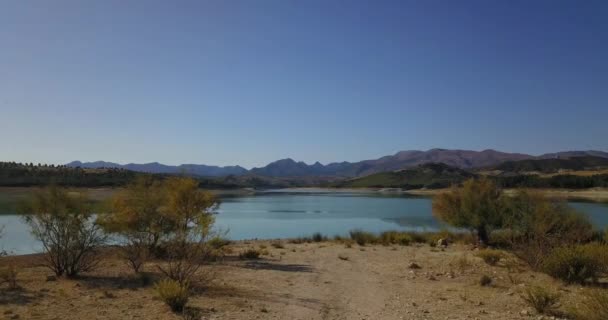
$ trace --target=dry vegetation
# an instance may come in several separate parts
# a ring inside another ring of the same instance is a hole
[[[35,266],[39,256],[9,257],[0,261],[4,266],[10,262],[19,266],[18,289],[12,290],[5,285],[1,286],[0,313],[6,316],[19,315],[21,319],[181,319],[187,317],[193,319],[352,319],[536,319],[536,305],[557,315],[569,313],[572,308],[582,313],[583,306],[594,309],[603,302],[594,295],[584,295],[579,285],[567,285],[544,274],[530,270],[522,261],[508,253],[493,267],[475,255],[480,251],[474,245],[458,243],[441,248],[415,242],[408,246],[373,244],[346,246],[342,240],[326,242],[285,243],[283,248],[274,248],[271,241],[239,242],[225,246],[229,253],[217,264],[203,266],[198,272],[202,274],[214,273],[216,277],[210,283],[194,285],[187,296],[177,282],[168,284],[156,266],[166,263],[160,260],[147,261],[144,267],[150,282],[143,282],[124,262],[118,250],[104,249],[102,266],[73,279],[52,279],[47,268]],[[526,296],[530,288],[540,287],[552,293],[559,293],[559,303],[538,294],[533,297],[539,301],[528,304]],[[268,253],[255,259],[239,258],[239,253],[263,246]],[[492,281],[481,286],[480,280],[484,276]],[[409,268],[413,261],[419,268]],[[164,304],[163,300],[169,301],[174,307]]]
[[[462,189],[454,189],[436,198],[433,211],[439,218],[456,226],[470,229],[472,233],[413,233],[390,231],[378,234],[353,229],[349,238],[337,237],[331,239],[321,234],[289,240],[230,242],[214,232],[212,211],[217,203],[213,196],[200,190],[192,179],[174,178],[161,185],[141,179],[113,198],[112,210],[93,223],[85,201],[60,190],[52,189],[35,199],[30,223],[35,235],[44,243],[45,254],[0,258],[0,314],[9,319],[268,319],[481,319],[556,318],[590,320],[605,319],[607,304],[608,253],[607,234],[596,233],[585,217],[556,201],[526,191],[508,197],[489,180],[467,181]],[[99,227],[123,237],[124,244],[108,248],[98,236]]]

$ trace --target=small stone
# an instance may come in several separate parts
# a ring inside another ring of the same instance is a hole
[[[52,275],[48,276],[47,275],[46,280],[47,282],[56,281],[57,281],[57,277]]]
[[[410,269],[421,269],[421,268],[417,263],[413,262],[409,264],[408,267]]]

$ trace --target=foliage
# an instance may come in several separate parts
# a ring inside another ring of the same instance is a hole
[[[572,308],[571,312],[575,319],[582,320],[603,320],[608,319],[608,292],[604,289],[594,289],[592,290],[585,290],[583,294],[583,298],[581,302]]]
[[[210,193],[199,189],[197,180],[189,178],[172,177],[165,181],[166,202],[163,208],[163,215],[169,220],[172,227],[171,232],[166,235],[167,259],[167,264],[159,266],[159,270],[168,277],[182,284],[191,282],[203,263],[209,260],[212,254],[212,249],[209,244],[209,240],[217,236],[212,229],[214,222],[213,212],[217,207],[218,203],[215,197]]]
[[[228,239],[224,238],[219,235],[215,236],[210,239],[208,244],[214,249],[220,249],[226,246],[231,244],[231,241]]]
[[[259,258],[261,254],[260,250],[250,248],[239,254],[239,258],[243,260],[252,260],[259,259]]]
[[[413,241],[411,236],[407,233],[393,231],[382,232],[379,238],[379,242],[384,245],[386,245],[397,244],[406,246],[408,245]]]
[[[377,236],[372,233],[363,231],[361,230],[351,230],[349,233],[352,240],[354,240],[357,244],[361,246],[365,246],[367,244],[373,244],[377,242],[378,240]]]
[[[4,283],[6,283],[7,284],[9,289],[13,290],[18,288],[17,279],[18,272],[17,268],[13,265],[9,265],[0,269],[0,285]]]
[[[55,187],[51,187],[36,193],[30,202],[24,204],[21,209],[25,212],[32,213],[24,218],[29,225],[32,233],[42,243],[45,253],[45,265],[49,268],[58,276],[66,275],[71,277],[90,270],[98,264],[98,258],[96,254],[97,249],[106,242],[107,237],[93,220],[86,196],[82,193],[70,193],[66,190]]]
[[[501,190],[490,180],[486,178],[471,179],[464,182],[462,188],[453,187],[449,192],[438,194],[433,201],[433,213],[439,219],[453,226],[461,228],[465,228],[476,231],[480,242],[487,244],[489,239],[488,234],[491,229],[501,227],[503,222],[503,198]]]
[[[461,183],[467,179],[475,176],[474,174],[461,169],[449,166],[442,163],[427,163],[414,168],[395,171],[382,172],[340,182],[334,185],[341,187],[350,187],[359,188],[366,187],[413,189],[426,188],[433,189],[450,187],[452,185]]]
[[[560,279],[567,283],[573,283],[584,284],[590,280],[595,282],[603,269],[601,258],[593,254],[595,253],[587,247],[578,245],[558,248],[553,250],[545,259],[542,266],[543,271],[555,278]]]
[[[550,315],[556,313],[557,306],[559,302],[560,296],[559,294],[550,292],[550,291],[542,287],[535,286],[527,288],[521,298],[528,303],[532,307],[540,314],[546,314]]]
[[[123,190],[114,194],[110,201],[110,212],[99,217],[98,222],[106,232],[120,235],[125,242],[123,246],[123,255],[136,272],[140,271],[138,265],[142,265],[150,254],[158,255],[160,250],[159,246],[161,241],[175,227],[173,222],[162,211],[165,199],[163,186],[160,182],[148,176],[141,176]]]
[[[589,241],[593,235],[593,227],[587,217],[575,211],[563,202],[548,198],[540,194],[520,191],[515,195],[507,200],[504,227],[509,230],[511,245],[517,255],[526,261],[534,268],[538,268],[553,248],[572,245]]]
[[[187,303],[189,299],[189,289],[187,283],[181,283],[177,281],[170,279],[164,279],[155,285],[155,289],[159,297],[170,307],[173,312],[182,312]]]
[[[484,249],[476,253],[476,256],[480,258],[487,264],[493,266],[497,264],[503,256],[503,252],[502,252],[498,250],[488,249]]]
[[[0,185],[16,187],[41,186],[53,184],[61,186],[84,187],[115,186],[121,186],[127,183],[140,174],[128,170],[112,168],[96,169],[92,169],[76,168],[64,166],[46,165],[39,164],[35,166],[33,163],[27,164],[12,162],[0,162]]]
[[[325,236],[322,234],[318,232],[317,232],[312,235],[312,241],[315,242],[321,242],[326,241],[328,240],[327,236]]]

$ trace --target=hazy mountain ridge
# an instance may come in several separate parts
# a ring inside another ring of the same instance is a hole
[[[177,174],[182,173],[203,176],[216,176],[239,175],[247,173],[247,169],[237,166],[224,166],[226,167],[191,164],[184,164],[176,166],[165,165],[156,162],[141,164],[130,163],[123,165],[117,163],[101,161],[91,162],[86,162],[74,161],[65,165],[69,167],[94,168],[120,168],[139,172],[156,173]]]
[[[318,162],[311,165],[288,158],[279,160],[262,167],[249,170],[239,166],[229,166],[225,167],[189,164],[174,166],[164,165],[156,162],[143,164],[129,164],[123,165],[105,161],[87,162],[74,161],[66,165],[72,167],[95,168],[122,168],[134,171],[156,173],[183,173],[201,176],[223,176],[252,174],[261,176],[276,177],[332,176],[349,178],[364,176],[381,172],[400,170],[414,167],[428,163],[443,163],[450,166],[463,169],[469,169],[495,166],[505,162],[514,161],[558,158],[565,159],[573,157],[590,156],[608,158],[608,152],[591,150],[587,151],[569,151],[543,154],[539,156],[517,153],[507,153],[489,149],[481,151],[438,149],[432,149],[425,151],[413,150],[403,151],[376,159],[356,162],[337,162],[324,165]]]

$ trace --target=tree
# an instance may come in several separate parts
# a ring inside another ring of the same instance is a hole
[[[200,190],[196,180],[189,178],[179,178],[175,177],[167,179],[165,183],[166,193],[166,199],[165,216],[171,220],[174,227],[167,240],[168,263],[164,266],[159,266],[160,271],[170,278],[182,284],[186,284],[192,280],[202,263],[206,261],[211,251],[208,241],[215,236],[212,226],[214,222],[213,211],[218,207],[218,201],[211,193]]]
[[[433,214],[439,219],[453,226],[461,228],[466,228],[476,232],[480,243],[487,244],[489,240],[489,234],[492,228],[498,228],[502,226],[504,209],[502,192],[495,183],[486,178],[471,179],[464,182],[461,188],[454,186],[450,191],[437,195],[433,200]]]
[[[24,205],[21,209],[26,213],[32,213],[25,218],[31,229],[32,234],[42,243],[45,254],[45,265],[49,268],[58,276],[64,275],[71,277],[90,270],[98,264],[97,249],[106,242],[107,237],[93,220],[88,199],[84,193],[71,193],[66,190],[55,187],[51,187],[42,191],[36,192],[30,202]]]
[[[119,234],[127,240],[127,245],[131,245],[142,249],[146,248],[151,253],[158,253],[159,245],[162,237],[166,235],[173,229],[172,222],[162,211],[165,199],[165,190],[162,184],[158,181],[149,176],[140,176],[134,182],[129,184],[125,189],[115,194],[110,201],[110,212],[99,217],[98,221],[107,232]]]

